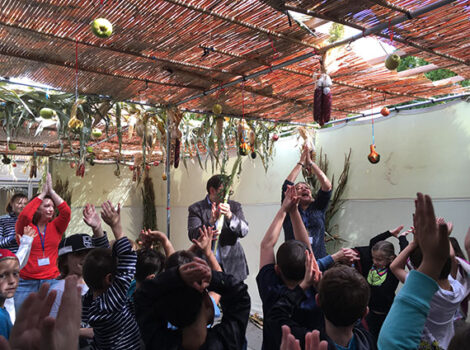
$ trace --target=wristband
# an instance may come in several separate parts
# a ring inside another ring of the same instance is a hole
[[[298,162],[297,165],[301,165],[304,169],[305,168],[304,164],[303,164],[300,162]]]

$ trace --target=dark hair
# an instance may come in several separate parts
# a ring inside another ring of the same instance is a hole
[[[202,304],[204,295],[189,286],[185,286],[177,289],[172,289],[168,294],[162,297],[163,302],[160,304],[159,308],[166,320],[176,327],[181,328],[191,325],[196,319],[200,311]],[[180,250],[169,256],[166,261],[165,269],[177,268],[182,265],[189,263],[196,257],[196,254],[191,251],[185,250]]]
[[[11,213],[13,212],[12,203],[17,199],[25,198],[25,199],[29,198],[23,193],[15,193],[11,198],[6,207],[6,211],[7,213]]]
[[[193,259],[198,256],[197,255],[191,251],[187,250],[181,250],[175,252],[167,258],[165,265],[165,269],[168,269],[172,267],[176,267],[193,261]]]
[[[421,264],[423,257],[422,252],[419,246],[418,245],[410,254],[410,260],[414,268],[417,269]],[[439,276],[439,280],[446,279],[447,279],[451,271],[452,263],[452,261],[450,257],[449,257],[442,268]]]
[[[303,279],[305,274],[305,253],[307,249],[304,243],[299,241],[293,240],[288,240],[281,245],[278,250],[276,256],[276,262],[284,278],[290,281],[299,281]]]
[[[213,176],[208,180],[208,181],[206,185],[206,189],[208,193],[210,192],[210,188],[219,189],[219,187],[223,184],[227,182],[228,178],[228,176],[226,175],[218,174]]]
[[[467,260],[456,238],[454,237],[449,237],[450,242],[452,246],[456,256],[464,260]]]
[[[339,265],[329,269],[324,273],[319,285],[318,293],[320,306],[326,318],[334,325],[338,327],[344,327],[352,325],[365,314],[370,295],[370,289],[368,284],[364,277],[353,268],[345,265]]]
[[[33,215],[32,222],[35,226],[39,222],[40,216],[40,215],[37,210]],[[44,201],[46,199],[50,199],[53,203],[55,206],[53,199],[48,195],[46,195],[43,200]],[[37,195],[33,198],[33,199],[37,197]]]
[[[447,349],[450,350],[466,350],[470,349],[470,326],[467,325],[462,329],[456,332],[449,344]]]
[[[372,251],[379,251],[383,252],[386,256],[388,258],[396,257],[394,249],[394,245],[390,242],[385,240],[375,243],[373,247],[372,246]]]
[[[99,290],[103,290],[105,287],[104,281],[107,274],[111,273],[112,276],[114,276],[116,272],[117,264],[117,259],[113,255],[111,249],[107,248],[95,248],[89,252],[85,259],[83,267],[83,277],[85,282],[89,288],[93,291]]]
[[[165,262],[165,257],[160,253],[155,250],[146,248],[143,248],[137,251],[137,257],[135,279],[138,282],[143,282],[149,275],[156,274],[160,273],[162,271],[164,262]]]
[[[89,253],[89,250],[79,250],[81,251],[72,252],[58,256],[57,261],[57,266],[60,273],[60,275],[56,278],[59,280],[64,279],[68,276],[69,272],[69,269],[67,256],[70,254],[83,254],[84,252]]]

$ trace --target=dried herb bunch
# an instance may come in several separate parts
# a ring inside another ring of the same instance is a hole
[[[145,172],[145,178],[144,176],[143,186],[141,190],[142,191],[143,209],[143,229],[157,230],[157,221],[155,203],[155,195],[153,181],[151,177],[149,176],[148,172]]]
[[[57,177],[54,187],[55,192],[62,198],[63,198],[66,203],[71,207],[72,191],[69,187],[69,181],[67,178],[64,182],[60,177]]]

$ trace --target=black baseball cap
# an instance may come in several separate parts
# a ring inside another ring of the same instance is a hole
[[[70,253],[94,248],[92,241],[92,237],[88,234],[78,233],[80,234],[75,234],[64,238],[60,241],[58,249],[59,249],[58,254],[60,256]]]

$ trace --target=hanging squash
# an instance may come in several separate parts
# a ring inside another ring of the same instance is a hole
[[[374,143],[373,145],[372,143],[370,146],[370,152],[368,156],[368,160],[373,164],[377,164],[380,160],[380,155],[376,152]]]

